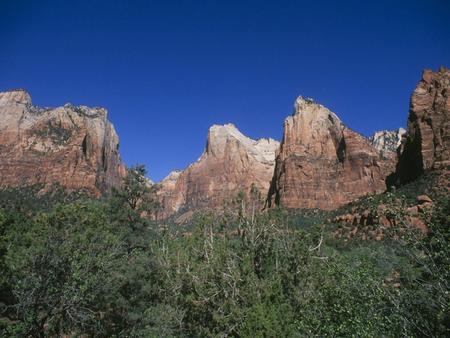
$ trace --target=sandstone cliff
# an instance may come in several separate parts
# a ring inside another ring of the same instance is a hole
[[[426,69],[423,73],[422,79],[419,83],[411,96],[407,130],[406,136],[400,150],[399,162],[397,166],[396,179],[398,183],[405,183],[413,180],[425,172],[436,169],[449,169],[450,165],[450,70],[446,68],[442,67],[436,73]]]
[[[276,168],[269,193],[268,202],[269,206],[282,205],[288,208],[309,208],[332,209],[368,194],[381,192],[385,190],[385,177],[392,172],[394,166],[393,159],[385,159],[381,157],[378,150],[371,145],[368,139],[346,127],[336,115],[328,109],[312,100],[299,97],[295,103],[294,114],[286,119],[284,125],[284,135],[276,161]]]
[[[119,145],[118,137],[113,126],[107,119],[107,111],[102,108],[90,108],[83,106],[76,107],[68,104],[62,107],[52,108],[40,108],[32,105],[30,94],[22,90],[13,90],[0,93],[0,188],[27,186],[37,184],[41,184],[48,188],[52,185],[57,184],[71,190],[83,189],[92,194],[97,196],[107,191],[113,186],[118,185],[125,170],[121,162],[118,149]]]
[[[274,168],[275,153],[279,146],[279,142],[271,139],[262,139],[255,141],[245,136],[232,124],[225,125],[213,125],[209,130],[206,149],[198,160],[183,171],[173,172],[160,183],[159,195],[164,209],[163,216],[167,216],[181,210],[213,208],[221,206],[224,202],[236,197],[239,192],[249,193],[252,186],[256,187],[263,196],[267,195]]]

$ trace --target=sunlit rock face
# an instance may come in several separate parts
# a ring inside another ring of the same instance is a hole
[[[310,99],[300,97],[296,100],[293,115],[286,118],[284,125],[284,133],[276,163],[275,171],[268,197],[268,206],[281,205],[288,208],[310,208],[333,209],[363,196],[384,191],[386,187],[385,179],[393,170],[395,160],[382,157],[368,139],[345,126],[339,118],[332,111]]]
[[[93,195],[98,196],[102,193],[109,191],[111,187],[119,185],[125,172],[119,153],[119,140],[113,125],[107,120],[107,111],[102,108],[92,108],[67,104],[63,107],[51,108],[41,108],[32,105],[30,94],[23,90],[0,92],[0,188],[19,187],[40,184],[47,188],[57,184],[71,190],[84,190]]]
[[[372,145],[378,150],[384,154],[390,155],[391,154],[396,154],[397,150],[401,144],[403,136],[406,132],[406,130],[402,128],[398,128],[400,129],[390,131],[386,130],[380,131],[375,132],[369,139]]]
[[[397,167],[396,178],[398,183],[406,183],[413,180],[426,171],[443,169],[448,170],[450,166],[450,70],[442,66],[436,73],[430,70],[425,70],[421,80],[412,94],[410,101],[410,105],[408,121],[407,132],[400,150],[399,162]]]
[[[234,198],[241,192],[248,195],[253,185],[263,196],[267,195],[274,169],[275,153],[280,143],[272,139],[265,139],[253,140],[245,136],[232,124],[214,125],[209,129],[206,147],[200,158],[184,170],[173,172],[161,182],[159,194],[162,201],[164,217],[182,210],[193,210],[217,208]]]

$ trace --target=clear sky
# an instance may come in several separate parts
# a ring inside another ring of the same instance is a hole
[[[276,1],[263,0],[117,1],[78,0],[45,1],[0,0],[0,90],[23,88],[30,92],[36,105],[55,106],[67,103],[106,107],[120,137],[122,157],[128,165],[142,163],[146,165],[151,179],[160,180],[172,169],[183,168],[198,158],[204,148],[208,127],[212,124],[234,123],[243,133],[253,138],[266,137],[281,139],[283,121],[292,111],[293,102],[298,95],[311,97],[335,111],[348,126],[366,135],[381,129],[393,129],[406,124],[410,94],[425,68],[437,69],[441,65],[450,66],[450,0],[440,0]]]

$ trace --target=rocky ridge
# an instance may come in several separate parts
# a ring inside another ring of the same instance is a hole
[[[295,102],[294,113],[285,120],[282,144],[272,139],[252,140],[244,135],[232,124],[212,126],[209,130],[205,149],[199,159],[184,170],[173,172],[160,182],[158,196],[163,206],[163,217],[185,210],[216,208],[235,197],[240,191],[248,195],[253,186],[263,196],[267,196],[267,206],[281,205],[290,208],[310,208],[333,209],[366,195],[386,191],[386,177],[396,169],[388,182],[401,184],[411,181],[429,171],[450,171],[450,70],[442,66],[437,72],[426,70],[411,97],[407,131],[403,129],[377,132],[368,139],[347,127],[332,111],[310,99],[299,97]],[[16,187],[40,184],[46,187],[57,184],[72,190],[83,189],[97,196],[120,184],[125,171],[118,150],[119,140],[105,109],[67,104],[56,108],[41,108],[33,105],[29,94],[23,90],[11,90],[0,94],[0,188]],[[448,185],[447,176],[442,176],[441,184]]]

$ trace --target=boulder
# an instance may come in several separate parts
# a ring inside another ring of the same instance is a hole
[[[432,199],[429,196],[425,195],[420,195],[418,196],[417,197],[417,201],[419,204],[432,203],[433,203]]]

